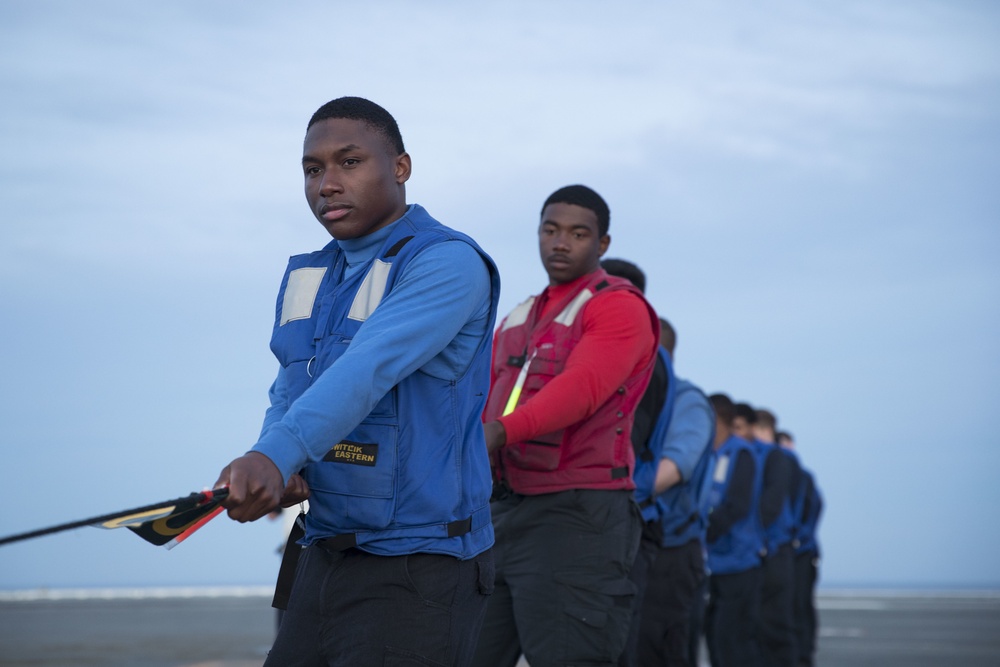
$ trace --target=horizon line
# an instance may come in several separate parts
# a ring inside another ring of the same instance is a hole
[[[0,589],[0,602],[70,601],[77,600],[133,600],[219,598],[225,597],[246,598],[258,597],[267,598],[273,595],[273,585],[181,585],[175,586],[146,586],[38,587],[18,589]],[[1000,586],[882,586],[822,586],[816,589],[816,597],[837,599],[852,598],[904,598],[908,597],[951,598],[1000,598]]]

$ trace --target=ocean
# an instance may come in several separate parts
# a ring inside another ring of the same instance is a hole
[[[270,588],[226,588],[86,589],[0,591],[0,665],[7,667],[261,667],[274,636],[277,612],[270,608]],[[817,599],[820,621],[817,667],[1000,667],[1000,591],[833,591],[821,591]]]

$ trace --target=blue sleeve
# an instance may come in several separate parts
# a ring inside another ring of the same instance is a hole
[[[285,369],[279,363],[279,368],[278,373],[268,392],[269,402],[269,407],[266,412],[260,434],[261,436],[269,430],[271,426],[279,422],[284,416],[288,409],[287,394],[287,386],[285,378]]]
[[[676,396],[671,420],[664,439],[661,456],[670,460],[677,466],[683,481],[689,480],[711,436],[714,425],[714,415],[709,404],[698,390],[682,391]]]
[[[265,422],[264,431],[252,450],[265,454],[276,464],[286,480],[310,461],[320,460],[328,451],[331,443],[344,438],[366,417],[382,397],[401,380],[426,365],[435,376],[460,377],[469,367],[479,343],[488,333],[491,288],[489,272],[483,259],[473,247],[461,241],[437,243],[421,252],[408,265],[393,288],[358,331],[345,353],[333,364],[273,423]],[[280,394],[280,383],[271,390],[272,400]]]

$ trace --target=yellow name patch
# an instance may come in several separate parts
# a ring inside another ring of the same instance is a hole
[[[374,467],[376,464],[378,452],[378,443],[362,443],[347,441],[343,441],[334,445],[323,460],[329,462],[342,463]]]

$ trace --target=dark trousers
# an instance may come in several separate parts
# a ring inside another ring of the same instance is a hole
[[[450,556],[421,553],[395,557],[377,556],[354,548],[332,553],[316,545],[302,551],[289,602],[276,639],[264,667],[359,667],[391,665],[469,665],[494,579],[492,552],[488,551],[465,562]]]
[[[640,616],[640,629],[636,665],[642,666],[657,665],[672,667],[694,667],[690,661],[690,631],[692,612],[698,592],[705,577],[703,549],[699,540],[695,539],[681,546],[661,548],[657,554],[649,575],[646,592]]]
[[[474,662],[477,667],[514,667],[522,652],[532,667],[551,667],[567,665],[614,666],[624,648],[629,625],[634,587],[628,577],[637,553],[642,519],[630,491],[571,490],[535,496],[510,495],[491,503],[496,539],[496,589],[489,602]]]
[[[794,559],[795,593],[794,614],[798,663],[799,667],[813,667],[816,647],[817,616],[814,599],[814,593],[818,575],[818,553],[814,551],[796,554]]]
[[[626,647],[619,659],[618,663],[619,667],[642,667],[642,663],[638,662],[638,648],[641,612],[648,587],[649,578],[654,562],[661,547],[662,528],[660,522],[648,522],[643,525],[642,533],[636,558],[630,573],[630,580],[634,585],[636,592],[632,604],[632,613]]]
[[[700,646],[705,627],[705,618],[709,593],[708,577],[704,577],[701,582],[696,593],[691,615],[689,637],[689,663],[694,667],[699,665]]]
[[[740,573],[724,574],[712,574],[709,579],[710,593],[706,622],[706,638],[712,667],[757,667],[761,665],[757,636],[758,616],[760,599],[761,569],[757,567]]]
[[[769,667],[795,667],[797,663],[795,626],[793,618],[794,598],[794,551],[792,545],[788,543],[779,547],[765,558],[762,565],[762,585],[761,592],[759,638],[763,664]]]

